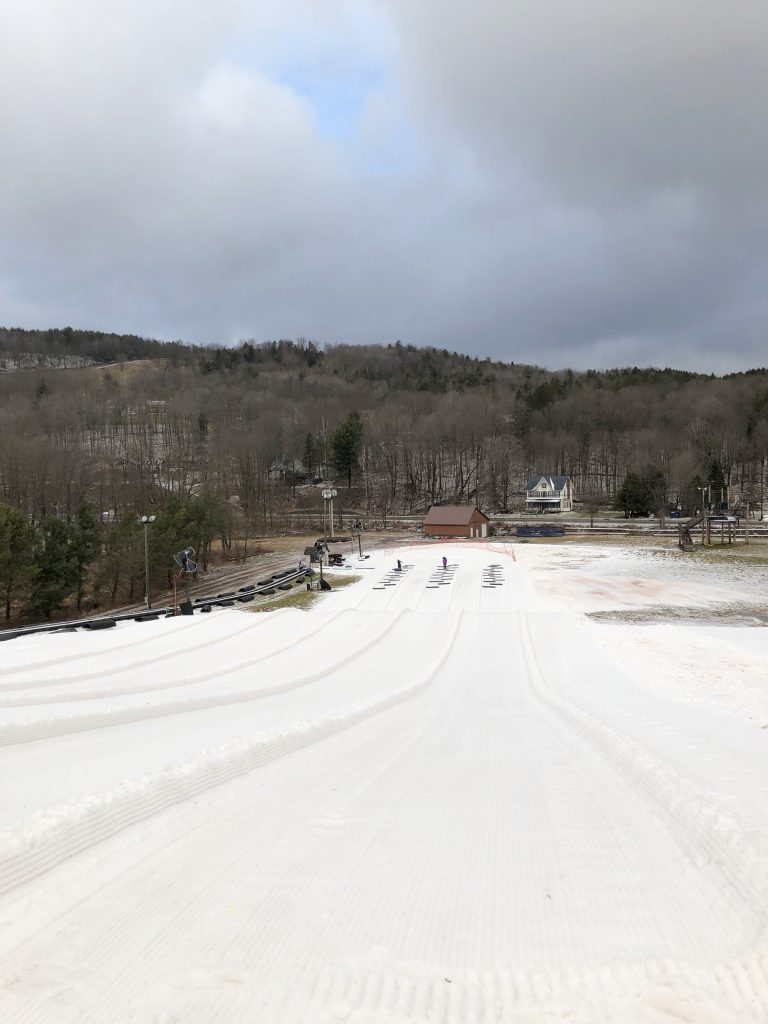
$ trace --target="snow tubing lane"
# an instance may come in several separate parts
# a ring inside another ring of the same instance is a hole
[[[294,680],[258,690],[252,688],[227,693],[182,699],[154,706],[115,708],[81,714],[77,713],[63,714],[31,722],[0,724],[0,746],[6,746],[151,719],[251,701],[289,692],[317,681],[351,662],[384,639],[409,609],[402,609],[391,624],[386,625],[380,632],[340,660],[326,667]],[[190,681],[197,682],[219,677],[223,674],[220,669]],[[251,659],[227,671],[246,668],[253,664]]]
[[[17,823],[16,831],[7,829],[0,833],[0,894],[4,894],[42,874],[64,861],[129,827],[170,807],[291,753],[322,741],[384,711],[419,695],[433,682],[452,653],[460,631],[462,616],[459,612],[438,660],[422,679],[415,683],[379,697],[350,705],[306,723],[255,734],[250,738],[225,744],[178,763],[123,782],[114,790],[47,808]]]
[[[109,687],[102,689],[89,689],[73,690],[60,694],[27,693],[25,688],[10,697],[0,696],[0,708],[26,708],[44,704],[73,703],[78,701],[144,694],[151,694],[167,689],[172,689],[220,678],[229,673],[259,664],[298,646],[313,637],[343,616],[353,613],[354,609],[341,609],[332,618],[296,639],[291,639],[280,647],[251,659],[238,663],[231,667],[219,669],[194,677],[186,676],[182,679],[173,679],[147,687],[137,686]],[[103,678],[137,666],[129,665],[108,673],[93,673],[82,678]],[[79,681],[79,677],[42,684],[37,686],[64,686]],[[155,664],[158,659],[154,658],[138,664]],[[260,626],[268,620],[260,620],[250,628]],[[240,630],[237,634],[227,634],[226,640],[244,631]],[[3,730],[0,725],[0,737]],[[197,647],[188,648],[194,651]]]
[[[102,679],[106,675],[114,675],[157,663],[158,656],[152,656],[123,662],[119,666],[107,673],[103,669],[87,672],[79,672],[73,675],[48,679],[28,679],[18,684],[0,684],[0,693],[23,691],[30,689],[72,684],[93,679]],[[235,638],[265,625],[272,620],[265,617],[250,622],[231,632],[194,644],[187,644],[163,653],[163,659],[171,659],[177,655],[184,655],[197,651],[208,649],[218,644],[226,643]],[[87,653],[82,657],[103,656],[127,648],[136,649],[137,643],[135,637],[131,643]],[[76,660],[76,656],[30,666],[20,667],[18,671],[58,664],[67,661]],[[168,639],[167,633],[140,641],[141,649],[156,640]],[[276,609],[273,615],[284,614],[290,609]],[[184,627],[178,631],[184,633],[188,627]],[[124,692],[135,692],[131,690]]]
[[[0,677],[6,676],[88,659],[136,647],[135,637],[129,641],[121,644],[112,644],[107,648],[93,649],[13,666],[0,667]],[[177,649],[171,649],[166,656],[198,649],[209,645],[209,643],[220,642],[221,638],[205,643],[182,646]],[[155,636],[142,639],[141,644],[142,648],[154,643],[168,640],[168,633],[159,633]],[[190,629],[199,628],[198,623],[181,623],[173,635],[184,634]],[[127,668],[150,663],[156,659],[145,659],[140,662],[128,663]],[[78,673],[78,679],[97,677],[103,673],[95,672],[86,677]],[[9,687],[5,684],[0,684],[0,690],[18,688],[13,684]],[[235,636],[244,630],[240,629],[228,636]],[[36,683],[36,685],[48,685],[48,683]]]
[[[701,851],[705,851],[709,863],[717,868],[739,896],[750,908],[760,904],[768,886],[768,842],[723,810],[713,797],[678,775],[672,768],[658,760],[638,743],[552,691],[536,656],[525,613],[519,613],[519,624],[521,639],[530,671],[532,691],[544,705],[597,749],[640,797],[653,803],[683,852],[693,861],[701,862]],[[768,932],[767,925],[760,936],[762,942]]]

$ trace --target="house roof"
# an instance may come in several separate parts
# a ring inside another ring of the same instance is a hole
[[[530,491],[534,490],[542,479],[546,480],[554,490],[562,490],[569,477],[567,476],[554,476],[542,474],[538,474],[530,477],[526,485],[525,490]]]
[[[431,506],[424,519],[424,523],[430,525],[469,525],[476,512],[486,520],[487,516],[474,506],[457,506],[445,505],[443,506]]]

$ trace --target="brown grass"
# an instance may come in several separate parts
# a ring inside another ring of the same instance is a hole
[[[329,591],[308,591],[304,588],[279,598],[274,598],[247,610],[255,613],[272,611],[284,608],[296,608],[304,610],[315,604],[317,600],[328,598]],[[341,589],[359,581],[363,577],[357,576],[348,576],[333,579],[331,595],[334,591]]]
[[[161,358],[151,359],[129,360],[101,365],[77,368],[75,372],[87,375],[92,378],[103,379],[108,376],[119,385],[135,378],[143,373],[154,370],[162,370],[167,364],[169,360]]]

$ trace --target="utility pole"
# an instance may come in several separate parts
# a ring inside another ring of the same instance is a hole
[[[330,524],[330,540],[334,540],[333,502],[333,500],[337,495],[337,489],[323,489],[322,494],[324,505],[324,537],[325,535],[325,528],[326,514],[329,514]]]
[[[702,518],[702,531],[701,546],[705,545],[708,541],[708,535],[707,537],[708,528],[707,511],[705,499],[707,491],[707,485],[697,487],[697,489],[700,493],[700,501],[701,507],[700,511]]]
[[[139,520],[143,524],[144,532],[145,571],[145,607],[150,610],[151,604],[149,580],[149,560],[148,537],[148,526],[155,521],[156,515],[142,515]]]

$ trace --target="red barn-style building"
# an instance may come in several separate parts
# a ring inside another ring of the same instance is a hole
[[[488,536],[488,517],[475,506],[432,506],[423,520],[423,528],[425,536],[442,537],[484,538]]]

